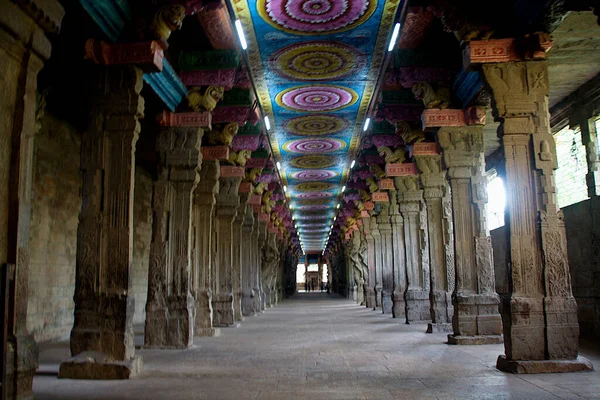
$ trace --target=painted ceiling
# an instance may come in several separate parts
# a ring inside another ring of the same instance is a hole
[[[247,52],[250,69],[264,114],[269,117],[271,124],[269,135],[275,159],[281,163],[280,174],[297,224],[304,251],[308,253],[323,250],[333,220],[338,199],[350,168],[379,76],[400,0],[232,0],[232,6],[237,18],[241,21],[248,44]]]

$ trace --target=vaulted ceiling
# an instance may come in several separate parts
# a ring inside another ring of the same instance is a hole
[[[280,175],[284,183],[305,253],[323,250],[332,224],[336,207],[357,148],[358,140],[368,114],[396,18],[400,0],[351,0],[345,1],[323,0],[269,0],[247,1],[232,1],[236,18],[240,20],[248,45],[247,50],[251,73],[264,115],[269,118],[271,147],[280,167]]]

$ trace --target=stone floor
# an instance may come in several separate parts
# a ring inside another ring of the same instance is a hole
[[[497,356],[503,352],[503,345],[468,346],[452,346],[445,344],[445,334],[425,334],[425,325],[404,325],[386,315],[366,309],[338,296],[318,293],[301,293],[256,317],[246,318],[239,328],[222,329],[220,337],[196,338],[193,348],[186,350],[137,350],[144,358],[144,371],[134,379],[123,381],[84,381],[60,380],[56,378],[59,362],[68,356],[68,342],[42,346],[39,372],[34,381],[35,399],[273,399],[281,400],[304,399],[562,399],[600,399],[600,375],[598,371],[581,373],[519,376],[500,372],[494,367]],[[582,354],[600,368],[600,344],[596,348],[583,346]]]

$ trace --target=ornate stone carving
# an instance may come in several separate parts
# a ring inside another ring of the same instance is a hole
[[[450,104],[450,92],[448,88],[441,86],[436,89],[435,90],[429,82],[421,82],[413,85],[412,87],[412,91],[417,100],[422,100],[426,109],[446,109]]]
[[[224,92],[224,88],[220,86],[208,86],[205,90],[199,87],[195,87],[189,90],[187,97],[188,106],[196,112],[202,110],[211,112],[216,108],[217,103],[223,99]]]
[[[174,4],[170,4],[159,8],[159,9],[154,15],[149,28],[155,36],[155,38],[166,42],[169,38],[172,31],[181,29],[182,23],[186,13],[185,6]]]

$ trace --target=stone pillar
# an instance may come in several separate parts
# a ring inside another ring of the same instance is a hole
[[[252,289],[254,293],[253,301],[255,314],[264,311],[263,302],[263,298],[261,282],[261,277],[262,251],[264,244],[264,239],[266,226],[264,222],[256,219],[256,228],[253,232],[252,239],[253,263],[252,264]]]
[[[392,241],[393,281],[392,302],[393,300],[392,314],[394,318],[402,318],[406,319],[406,309],[405,292],[407,287],[405,243],[404,236],[404,223],[402,215],[398,212],[397,192],[393,189],[390,193],[390,221],[392,229]]]
[[[591,364],[578,356],[579,331],[576,302],[572,295],[564,223],[556,202],[554,182],[554,170],[557,165],[554,139],[549,128],[548,95],[549,90],[547,65],[545,61],[483,64],[483,74],[493,92],[495,116],[501,121],[499,132],[502,139],[507,200],[506,218],[508,251],[510,264],[509,283],[510,292],[502,301],[505,354],[499,357],[497,367],[506,371],[522,373],[559,372],[591,369]]]
[[[438,141],[443,151],[443,158],[448,171],[451,187],[455,251],[456,285],[452,299],[455,312],[452,321],[454,333],[448,336],[448,344],[481,344],[502,343],[502,325],[499,310],[499,298],[495,291],[493,258],[491,242],[487,225],[487,179],[485,175],[484,158],[483,126],[469,126],[465,127],[440,128],[437,134]]]
[[[362,233],[358,230],[353,232],[351,240],[351,259],[353,271],[353,275],[354,283],[356,287],[356,296],[355,300],[359,305],[364,305],[365,300],[364,296],[365,292],[364,287],[365,282],[364,277],[364,272],[363,267],[361,261],[361,239]]]
[[[214,232],[213,225],[215,197],[219,190],[220,165],[218,161],[208,161],[204,160],[200,172],[200,179],[194,191],[193,216],[194,234],[193,268],[192,279],[196,313],[194,325],[194,335],[199,336],[218,336],[219,330],[213,327],[212,284],[214,272],[213,248]]]
[[[381,248],[381,297],[382,313],[387,314],[392,314],[393,304],[394,275],[393,266],[392,228],[390,221],[389,208],[390,207],[388,203],[383,203],[381,211],[377,217],[377,224],[380,232]]]
[[[374,281],[375,285],[374,289],[375,297],[375,308],[382,306],[381,299],[382,301],[382,291],[383,287],[382,278],[383,256],[383,250],[382,246],[381,235],[378,224],[376,216],[372,216],[370,223],[370,231],[373,238],[374,250]]]
[[[233,271],[233,222],[236,217],[240,201],[238,194],[238,190],[242,177],[220,177],[220,189],[217,197],[215,219],[215,249],[213,287],[213,325],[221,327],[233,326],[235,322],[234,314]]]
[[[367,218],[363,218],[363,229],[367,246],[366,250],[368,263],[367,269],[368,271],[368,275],[365,281],[365,298],[366,307],[375,310],[377,305],[375,288],[376,284],[375,279],[375,245],[373,236],[370,228],[371,222],[375,217],[371,217]]]
[[[277,248],[275,234],[268,231],[266,233],[265,245],[263,250],[262,271],[262,275],[264,299],[265,308],[273,306],[274,296],[272,292],[273,286],[273,275],[275,272],[276,266],[279,261],[279,252]]]
[[[455,279],[454,252],[452,225],[450,190],[446,180],[446,171],[441,167],[441,155],[414,155],[415,160],[420,173],[420,177],[424,190],[424,197],[427,208],[427,222],[429,242],[430,262],[430,301],[432,322],[428,327],[427,332],[452,332],[451,323],[453,312],[451,293],[454,289]]]
[[[195,302],[191,292],[192,202],[192,194],[198,180],[198,173],[201,163],[200,145],[204,130],[198,128],[174,127],[160,129],[157,146],[160,155],[158,177],[153,186],[153,229],[150,247],[150,258],[148,292],[146,307],[145,346],[159,348],[184,348],[192,346],[195,309]]]
[[[571,121],[571,125],[579,125],[582,139],[582,143],[586,148],[586,157],[588,168],[588,172],[586,175],[586,180],[588,191],[588,196],[592,199],[600,195],[600,160],[598,148],[598,134],[594,119],[585,113],[585,114],[576,116]]]
[[[266,297],[265,290],[266,288],[263,282],[263,270],[266,268],[265,263],[265,254],[267,247],[267,243],[268,233],[266,223],[263,221],[259,220],[259,233],[258,242],[257,265],[257,278],[257,289],[260,295],[260,310],[263,311],[266,309]]]
[[[79,220],[77,240],[75,304],[75,320],[70,343],[72,357],[61,364],[59,377],[81,379],[124,379],[136,374],[142,367],[141,359],[135,355],[133,325],[134,297],[129,294],[132,283],[130,278],[133,238],[133,197],[135,161],[134,156],[136,144],[140,130],[139,118],[143,117],[144,101],[140,94],[143,84],[142,71],[134,67],[108,67],[95,69],[98,73],[92,98],[92,122],[82,137],[81,152],[81,168],[83,172],[83,200]]]
[[[357,286],[354,279],[354,258],[352,240],[347,240],[342,243],[344,254],[344,264],[346,280],[346,297],[355,301],[357,300]]]
[[[256,310],[254,301],[256,294],[253,289],[254,285],[255,271],[255,253],[257,244],[258,230],[258,225],[255,221],[251,206],[245,208],[245,214],[243,222],[242,231],[242,292],[241,296],[242,306],[242,316],[251,316],[256,314]]]
[[[233,298],[234,314],[235,321],[243,321],[242,308],[242,295],[243,263],[243,258],[242,254],[243,250],[243,244],[246,239],[243,234],[244,219],[246,218],[246,212],[248,196],[248,193],[240,194],[240,204],[237,210],[237,214],[234,221],[233,226],[232,257],[232,280],[234,299]]]
[[[397,196],[398,208],[403,220],[404,252],[406,259],[406,276],[407,284],[404,296],[406,304],[406,323],[425,323],[431,321],[430,304],[429,296],[430,288],[429,247],[427,221],[427,212],[423,198],[423,190],[419,190],[419,181],[418,176],[395,177],[395,185],[398,190]]]
[[[51,52],[51,44],[46,34],[58,34],[64,11],[59,2],[55,0],[18,2],[2,0],[0,6],[0,85],[0,182],[0,259],[0,265],[7,263],[13,265],[14,280],[9,292],[15,309],[8,317],[8,350],[6,367],[7,379],[7,391],[9,398],[23,399],[32,397],[32,382],[38,363],[38,347],[32,335],[27,332],[29,248],[34,142],[34,137],[39,127],[35,125],[43,112],[41,101],[36,105],[37,76]]]

